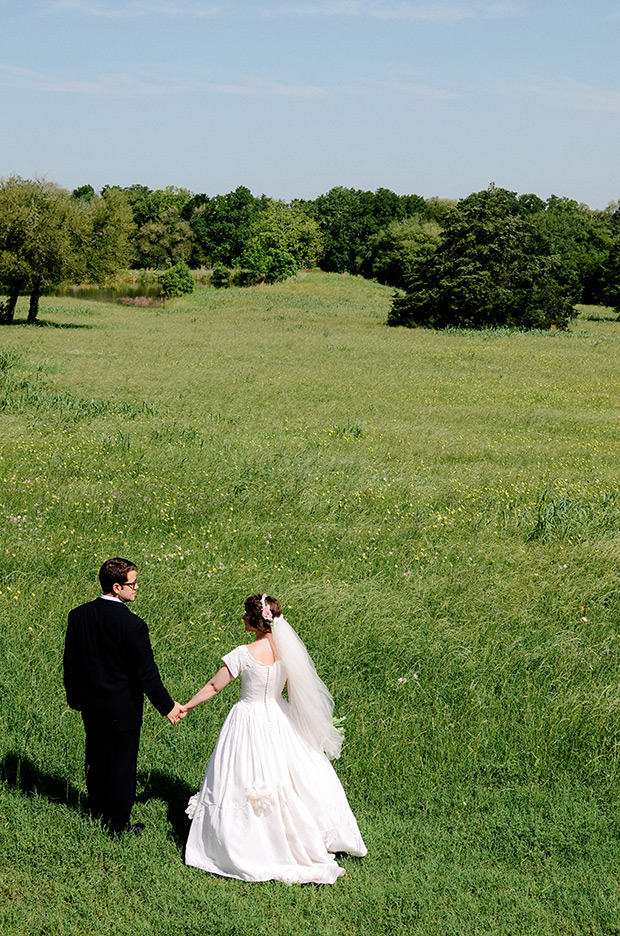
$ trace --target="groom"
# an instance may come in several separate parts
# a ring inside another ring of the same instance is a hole
[[[143,828],[142,824],[130,825],[130,816],[136,793],[136,771],[144,693],[157,710],[175,725],[185,714],[164,687],[154,660],[146,623],[128,609],[128,604],[134,601],[138,587],[136,565],[122,558],[112,558],[102,565],[99,575],[103,595],[69,612],[64,655],[64,680],[68,705],[81,712],[86,734],[85,755],[86,779],[91,815],[100,819],[114,836],[128,830],[138,835]]]

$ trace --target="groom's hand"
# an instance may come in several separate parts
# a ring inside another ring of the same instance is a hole
[[[179,722],[187,713],[179,703],[175,702],[173,708],[166,716],[170,722],[173,725]]]

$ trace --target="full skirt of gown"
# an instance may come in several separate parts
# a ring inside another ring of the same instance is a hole
[[[289,707],[281,694],[286,675],[279,660],[270,667],[255,660],[244,644],[223,658],[233,676],[242,673],[242,696],[228,714],[207,767],[201,790],[191,799],[187,812],[192,820],[185,853],[186,864],[209,872],[246,881],[278,880],[287,883],[332,883],[345,872],[335,861],[335,852],[346,852],[359,857],[367,852],[340,781],[325,754],[309,746],[294,728],[287,711]]]

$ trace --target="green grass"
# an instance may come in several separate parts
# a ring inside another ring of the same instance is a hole
[[[435,332],[385,328],[391,291],[354,277],[311,273],[279,286],[201,291],[157,309],[125,308],[63,298],[42,300],[42,326],[0,329],[0,620],[0,849],[0,926],[18,936],[261,934],[507,934],[620,934],[619,830],[620,660],[618,429],[620,327],[606,310],[584,309],[569,332]],[[245,595],[264,588],[280,597],[346,718],[346,745],[337,767],[370,851],[365,859],[342,858],[348,874],[331,888],[252,885],[210,877],[183,865],[186,800],[197,788],[226,711],[239,693],[236,684],[174,728],[149,708],[142,735],[139,800],[133,815],[148,826],[140,840],[113,842],[83,815],[83,734],[79,717],[65,708],[60,660],[67,609],[97,594],[96,570],[109,555],[126,555],[138,563],[141,589],[134,609],[148,620],[160,670],[173,695],[184,702],[218,668],[220,655],[245,639],[240,617]]]

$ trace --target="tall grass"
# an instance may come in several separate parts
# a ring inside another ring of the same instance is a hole
[[[370,933],[616,933],[618,925],[619,560],[617,459],[618,325],[589,311],[568,333],[436,333],[385,328],[390,290],[350,277],[310,273],[282,286],[199,292],[160,309],[127,309],[47,298],[40,317],[52,327],[3,329],[0,355],[1,687],[0,915],[6,932],[35,934]],[[370,849],[367,859],[342,858],[349,875],[330,889],[243,884],[209,877],[182,865],[186,799],[197,788],[220,725],[238,690],[235,685],[173,729],[150,709],[143,730],[137,817],[148,825],[140,840],[113,843],[83,815],[83,738],[79,719],[65,707],[60,661],[67,609],[97,594],[96,571],[102,559],[119,553],[138,561],[141,588],[135,609],[149,621],[159,667],[172,694],[183,701],[216,670],[220,655],[244,639],[239,617],[245,595],[263,587],[281,597],[345,716],[346,746],[337,767]]]

